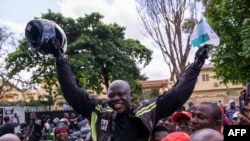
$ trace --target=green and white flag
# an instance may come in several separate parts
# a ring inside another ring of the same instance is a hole
[[[191,35],[190,40],[191,38],[191,43],[193,47],[205,44],[215,45],[215,46],[219,45],[220,39],[210,26],[206,21],[206,20],[202,19],[204,20],[202,20],[195,25],[193,33]]]

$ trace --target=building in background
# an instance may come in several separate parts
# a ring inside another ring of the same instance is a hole
[[[207,101],[217,103],[220,101],[226,106],[231,99],[235,100],[237,105],[239,104],[239,100],[238,100],[240,95],[240,91],[243,90],[244,86],[240,84],[236,85],[232,84],[233,83],[221,84],[220,78],[214,78],[215,74],[214,70],[213,72],[213,68],[214,68],[212,64],[205,64],[202,69],[199,75],[196,85],[192,94],[192,95],[188,101],[192,101],[194,103],[198,103],[203,101]]]
[[[190,102],[191,101],[195,104],[196,104],[203,101],[207,101],[216,103],[220,102],[226,106],[231,99],[235,100],[237,105],[239,105],[239,98],[240,92],[244,87],[242,84],[234,85],[231,83],[225,84],[221,84],[221,82],[219,78],[214,78],[215,74],[214,70],[213,72],[213,68],[214,68],[212,64],[205,64],[202,69],[198,77],[198,79],[196,85],[192,94],[190,98],[186,103]],[[169,79],[164,79],[162,80],[153,80],[139,81],[139,82],[142,86],[143,92],[147,92],[151,89],[157,89],[159,90],[159,94],[161,94],[165,91],[166,91],[172,87],[174,83],[173,82],[168,80]]]

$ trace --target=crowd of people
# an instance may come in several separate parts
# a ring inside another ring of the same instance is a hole
[[[29,117],[29,121],[19,124],[14,123],[10,121],[10,117],[5,115],[4,120],[4,124],[0,126],[0,141],[5,141],[3,140],[10,141],[14,141],[45,140],[68,141],[71,139],[70,141],[75,141],[75,138],[78,138],[78,135],[73,138],[74,137],[70,135],[76,131],[80,131],[81,128],[85,127],[89,128],[89,130],[86,130],[84,138],[87,139],[90,134],[89,121],[81,115],[77,116],[73,111],[69,116],[68,112],[63,113],[62,117],[61,118],[55,117],[52,121],[51,117],[43,115],[42,117],[37,117],[37,115],[35,112],[31,112]],[[18,126],[20,126],[20,131],[15,132],[14,129]],[[17,138],[13,137],[16,136]],[[80,136],[83,137],[83,135]],[[36,138],[39,137],[39,139]]]
[[[227,104],[223,104],[219,101],[218,103],[210,102],[203,102],[194,104],[193,102],[189,102],[188,105],[189,107],[182,106],[170,115],[158,120],[156,124],[152,129],[149,138],[144,140],[151,141],[223,141],[223,125],[250,125],[250,120],[247,116],[247,111],[244,113],[242,113],[247,106],[247,98],[245,104],[242,108],[238,106],[234,100],[230,100]],[[58,141],[69,141],[70,130],[79,130],[80,124],[90,124],[88,120],[80,115],[77,118],[75,113],[68,114],[70,113],[65,112],[62,117],[56,121],[51,121],[56,122],[54,130],[53,129],[54,136],[53,140]],[[29,130],[32,130],[31,133],[27,139],[31,141],[34,141],[38,139],[41,139],[42,133],[46,131],[46,123],[48,123],[48,116],[46,119],[46,116],[38,118],[36,113],[30,113],[30,121],[28,126]],[[9,115],[4,118],[4,123],[0,128],[0,141],[3,141],[7,139],[15,141],[21,141],[15,134],[14,129],[17,125],[10,122]],[[122,124],[126,124],[127,120],[126,122]],[[50,126],[52,126],[51,122]]]
[[[70,135],[79,130],[80,132],[81,128],[86,128],[86,126],[89,130],[84,130],[88,132],[85,132],[83,136],[82,134],[81,137],[85,136],[84,137],[84,139],[88,139],[88,137],[86,137],[90,135],[90,132],[89,121],[81,115],[77,116],[73,111],[70,115],[68,112],[65,112],[61,118],[56,117],[52,120],[51,121],[49,116],[47,116],[43,115],[42,117],[38,118],[37,119],[36,113],[31,113],[30,116],[30,120],[28,128],[28,131],[30,131],[26,137],[29,140],[37,140],[37,136],[40,140],[47,140],[66,141],[74,141],[77,136],[74,137]]]
[[[215,103],[213,102],[200,102],[195,105],[192,101],[188,103],[189,107],[188,109],[182,108],[173,113],[172,115],[167,117],[160,120],[159,121],[152,132],[151,141],[175,141],[173,140],[180,141],[223,141],[224,137],[223,134],[223,130],[225,125],[250,125],[250,119],[248,116],[248,102],[249,98],[245,98],[245,105],[241,106],[235,104],[237,103],[233,100],[229,100],[228,104],[223,104],[219,101]],[[181,137],[180,135],[181,133],[186,135]],[[246,92],[246,89],[243,89],[242,92]]]

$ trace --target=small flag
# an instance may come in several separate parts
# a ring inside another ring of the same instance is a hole
[[[204,44],[216,45],[215,46],[219,45],[220,39],[210,26],[206,21],[206,20],[202,19],[204,20],[202,20],[195,25],[193,33],[191,35],[190,40],[191,38],[191,43],[193,47],[198,46]]]

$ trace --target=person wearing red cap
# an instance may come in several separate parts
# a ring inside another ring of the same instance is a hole
[[[178,131],[174,132],[173,132],[169,134],[164,138],[160,141],[189,141],[190,139],[190,135],[184,132]]]
[[[69,139],[69,129],[67,125],[63,123],[59,123],[56,127],[54,132],[55,136],[55,140],[58,141],[68,141]]]
[[[173,120],[176,124],[176,131],[182,131],[190,135],[192,132],[191,128],[190,127],[191,122],[190,120],[192,117],[192,113],[185,111],[178,111],[180,112],[176,112],[171,116]]]

